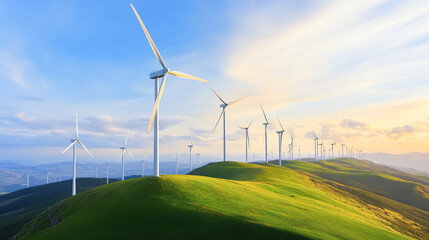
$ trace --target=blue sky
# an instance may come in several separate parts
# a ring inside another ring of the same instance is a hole
[[[230,101],[250,94],[248,99],[227,110],[228,151],[236,157],[244,152],[244,133],[235,127],[246,124],[257,114],[255,126],[251,131],[252,153],[262,154],[263,129],[259,103],[263,104],[273,123],[277,113],[306,154],[312,152],[312,141],[307,134],[313,129],[327,141],[345,142],[351,146],[361,147],[368,152],[429,152],[429,96],[428,69],[429,57],[429,5],[424,1],[360,1],[355,3],[330,1],[137,1],[133,3],[169,67],[209,80],[212,87],[224,98]],[[76,110],[79,115],[82,141],[100,157],[115,159],[126,132],[130,130],[130,146],[139,156],[151,152],[151,135],[145,133],[153,104],[153,81],[147,78],[150,72],[161,69],[127,1],[5,1],[0,3],[0,147],[4,158],[67,160],[69,156],[59,154],[73,135],[73,120]],[[188,136],[192,135],[203,154],[221,157],[221,128],[211,133],[220,111],[218,100],[204,84],[170,76],[167,82],[165,94],[161,102],[162,154],[185,152]],[[270,149],[276,152],[277,137],[274,132],[278,126],[274,124],[270,129]]]

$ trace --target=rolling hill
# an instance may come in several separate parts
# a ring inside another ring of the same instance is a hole
[[[6,239],[18,232],[23,225],[35,217],[41,212],[51,205],[56,203],[61,200],[71,196],[71,180],[66,181],[52,183],[20,190],[12,193],[0,195],[0,239]],[[106,179],[84,178],[77,178],[77,192],[79,193],[106,183]],[[109,181],[113,182],[117,179],[109,179]]]
[[[283,166],[293,169],[314,174],[322,178],[330,180],[350,186],[362,189],[424,210],[429,212],[429,181],[426,176],[412,175],[386,166],[373,163],[369,161],[361,161],[350,159],[334,159],[332,160],[312,162],[292,161],[283,161]]]
[[[295,170],[270,164],[246,164],[234,162],[222,162],[210,164],[195,170],[188,175],[165,175],[159,178],[149,177],[132,179],[98,187],[59,202],[47,209],[25,225],[15,237],[26,239],[132,239],[140,238],[159,239],[181,238],[198,239],[235,239],[240,238],[261,239],[393,239],[428,238],[429,213],[421,209],[398,202],[365,190],[324,179],[302,170]]]

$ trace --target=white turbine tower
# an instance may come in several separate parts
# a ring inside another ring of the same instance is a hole
[[[200,153],[195,154],[197,155],[197,165],[199,169],[200,166]]]
[[[336,145],[334,141],[332,144],[331,142],[331,146],[332,152],[331,150],[332,154],[332,159],[334,159],[334,145]]]
[[[279,166],[282,166],[281,158],[281,154],[282,140],[283,134],[285,131],[278,116],[277,117],[278,121],[281,128],[281,130],[275,132],[279,135],[279,155],[278,153],[279,159]]]
[[[190,164],[189,171],[192,171],[192,147],[194,146],[192,140],[191,136],[190,139],[191,144],[188,145],[189,149],[189,156]]]
[[[121,155],[119,159],[120,160],[122,161],[122,181],[124,181],[124,153],[127,152],[132,158],[133,159],[134,159],[133,155],[130,152],[127,147],[127,145],[128,133],[127,133],[124,146],[119,148],[121,149]]]
[[[315,138],[314,137],[315,147],[315,161],[317,161],[318,157],[318,144],[319,146],[318,142],[318,138],[316,134],[315,135],[314,131],[312,131],[313,134]]]
[[[219,122],[223,115],[223,161],[226,161],[226,124],[225,111],[226,107],[227,107],[236,103],[240,101],[245,98],[241,98],[237,100],[227,103],[207,84],[207,85],[211,90],[219,99],[222,103],[220,106],[222,109],[221,115],[220,115],[216,124],[213,130],[213,132],[215,131]]]
[[[260,105],[264,116],[266,122],[262,124],[265,126],[265,159],[266,163],[268,163],[268,159],[267,144],[267,127],[269,124],[269,123],[264,110],[262,106],[263,105]]]
[[[46,184],[49,184],[49,171],[47,168],[46,182]]]
[[[255,119],[256,117],[256,115],[252,121],[251,121],[247,127],[238,127],[245,130],[246,136],[246,149],[245,154],[246,152],[245,159],[247,164],[248,162],[248,149],[250,149],[250,140],[248,130]]]
[[[65,153],[69,148],[73,146],[73,170],[72,189],[72,196],[76,195],[76,143],[79,143],[86,151],[91,157],[92,158],[93,158],[92,154],[89,151],[83,144],[79,139],[78,130],[78,123],[77,112],[76,115],[76,129],[75,127],[76,133],[76,138],[71,140],[72,143],[61,153]]]
[[[130,3],[131,6],[144,32],[155,55],[162,67],[162,70],[150,73],[150,78],[155,80],[155,102],[151,118],[149,124],[147,133],[149,133],[152,125],[154,122],[154,176],[159,177],[159,116],[158,111],[159,107],[159,103],[164,90],[167,75],[170,74],[179,77],[198,81],[207,82],[206,80],[196,77],[177,71],[172,71],[167,67],[154,43],[140,17],[132,4]],[[163,77],[160,87],[159,84],[159,78]]]
[[[98,178],[98,163],[96,163],[96,167],[95,178]]]

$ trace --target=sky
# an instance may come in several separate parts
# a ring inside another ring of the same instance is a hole
[[[261,159],[264,149],[264,130],[260,103],[264,106],[269,121],[268,148],[276,158],[278,151],[278,116],[286,130],[283,150],[287,151],[290,134],[294,135],[295,155],[312,156],[314,152],[313,130],[326,145],[336,141],[338,147],[343,143],[367,153],[382,152],[398,154],[412,152],[429,152],[429,2],[425,1],[224,1],[132,1],[168,67],[206,79],[225,101],[231,101],[247,96],[245,100],[226,108],[227,153],[231,160],[244,161],[245,133],[236,126],[245,126],[255,119],[250,129],[251,155]],[[71,160],[71,152],[61,154],[74,136],[74,116],[78,113],[80,138],[95,156],[92,160],[81,150],[77,151],[80,159],[90,161],[117,161],[127,132],[129,136],[129,148],[138,159],[153,152],[153,133],[146,132],[154,101],[154,82],[148,74],[161,69],[130,6],[128,1],[0,1],[0,160],[15,159],[46,162]],[[160,106],[160,152],[165,156],[187,152],[190,135],[196,147],[194,151],[220,160],[222,156],[222,125],[212,132],[221,111],[219,100],[204,83],[169,76]]]

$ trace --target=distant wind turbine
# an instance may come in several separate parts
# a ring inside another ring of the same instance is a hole
[[[345,144],[341,144],[341,157],[344,158],[344,150]]]
[[[250,149],[250,140],[248,132],[248,130],[255,119],[257,117],[255,116],[252,121],[251,121],[247,127],[238,127],[245,130],[246,136],[246,149],[245,154],[246,152],[245,158],[247,164],[248,162],[248,149]]]
[[[271,123],[269,123],[264,110],[262,106],[263,105],[260,105],[265,119],[265,122],[263,124],[265,127],[265,160],[267,164],[268,162],[268,158],[267,141],[267,126]]]
[[[199,169],[200,166],[200,153],[195,154],[197,155],[197,165]]]
[[[205,80],[197,77],[192,76],[188,74],[177,71],[171,71],[166,65],[148,32],[139,15],[132,4],[130,3],[131,6],[142,28],[157,59],[162,66],[162,70],[150,73],[150,78],[155,80],[155,102],[151,118],[149,122],[148,133],[150,132],[153,122],[154,124],[154,176],[159,177],[159,116],[158,112],[160,99],[161,99],[164,89],[167,75],[170,74],[178,77],[183,78],[205,82],[209,82]],[[159,78],[163,77],[160,87],[159,84]]]
[[[181,153],[180,153],[176,155],[175,154],[176,160],[176,172],[175,170],[177,176],[178,173],[179,165],[179,160]]]
[[[334,159],[334,145],[336,145],[336,144],[334,141],[332,144],[331,142],[332,155],[332,159]]]
[[[192,144],[188,145],[189,149],[189,154],[190,166],[189,171],[192,171],[192,147],[194,146],[192,140],[191,136],[190,139],[190,143]]]
[[[207,85],[211,90],[218,98],[222,103],[220,106],[222,109],[221,115],[219,117],[213,130],[213,132],[215,131],[217,127],[219,122],[223,115],[223,161],[226,161],[226,122],[225,113],[226,107],[230,106],[244,99],[245,97],[228,103],[223,100],[208,84]]]
[[[144,177],[144,172],[145,168],[144,161],[146,160],[147,156],[147,154],[146,154],[144,159],[142,161],[142,172],[141,176]]]
[[[49,184],[49,171],[47,168],[46,180],[46,184]]]
[[[282,166],[281,155],[282,140],[283,134],[285,131],[278,116],[277,117],[278,121],[281,128],[281,130],[275,132],[279,135],[279,155],[278,153],[279,157],[279,166]]]
[[[72,143],[61,153],[65,153],[69,148],[73,146],[73,171],[72,190],[72,196],[76,195],[76,143],[79,143],[86,151],[91,157],[92,158],[93,158],[92,154],[89,151],[83,144],[79,139],[78,130],[78,123],[77,112],[76,115],[76,129],[75,127],[76,133],[76,138],[71,140]]]
[[[27,188],[29,188],[29,180],[30,174],[27,168]]]
[[[291,141],[290,145],[291,147],[291,160],[294,160],[293,154],[294,146],[294,138],[292,132],[293,131],[289,131],[289,133]]]
[[[122,162],[122,181],[124,181],[124,153],[126,152],[130,155],[133,160],[134,158],[130,151],[128,150],[127,145],[128,133],[127,133],[124,146],[119,148],[121,149],[121,154],[119,160],[123,161]]]
[[[98,163],[96,163],[96,169],[95,174],[95,178],[98,178]]]
[[[314,131],[312,131],[313,134],[315,138],[314,137],[315,147],[315,161],[317,161],[318,157],[318,144],[319,146],[318,142],[318,138],[316,134],[315,135]]]

